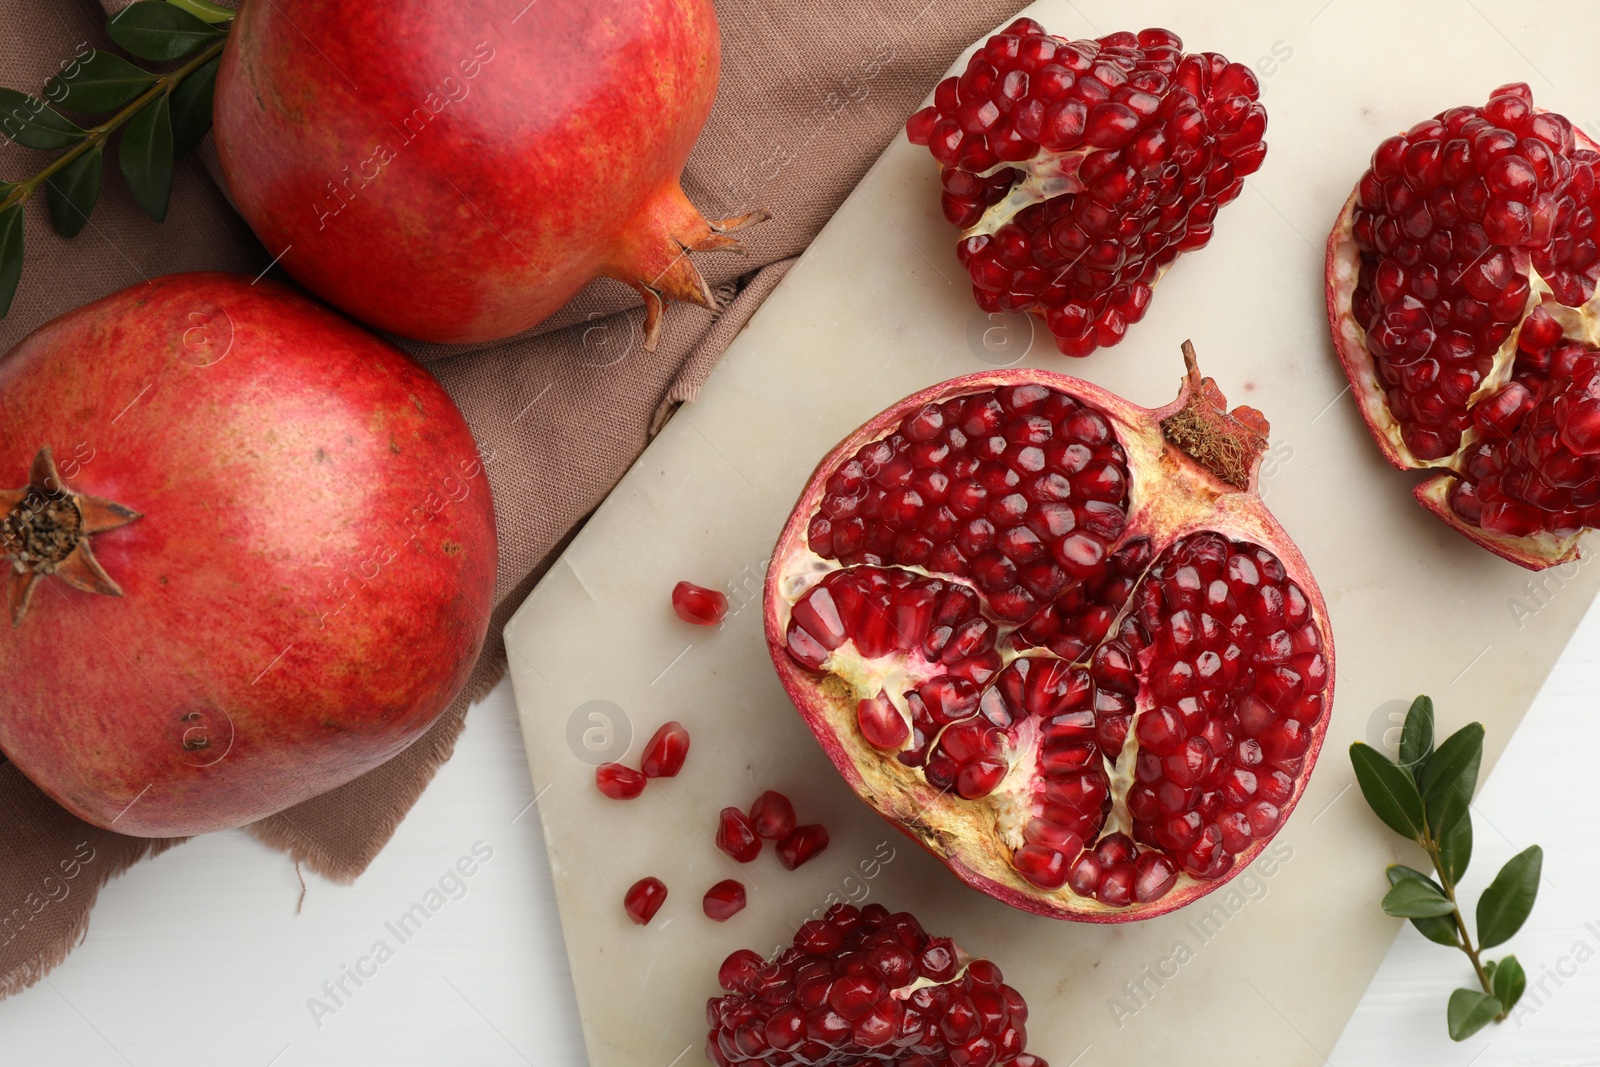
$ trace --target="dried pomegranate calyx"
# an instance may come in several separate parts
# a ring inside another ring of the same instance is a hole
[[[127,507],[92,496],[74,493],[66,488],[47,445],[37,453],[30,467],[28,484],[16,490],[0,490],[0,561],[4,561],[7,598],[13,627],[21,625],[38,578],[53,574],[80,591],[122,597],[122,589],[102,568],[89,545],[92,536],[130,523],[143,516]]]

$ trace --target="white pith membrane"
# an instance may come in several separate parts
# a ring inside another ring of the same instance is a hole
[[[1025,712],[1006,730],[1015,736],[1002,755],[1008,766],[998,785],[987,795],[970,800],[928,784],[921,766],[910,766],[866,740],[858,725],[858,704],[884,693],[909,729],[913,714],[905,696],[925,681],[951,671],[914,651],[867,658],[849,638],[829,654],[817,675],[793,660],[783,643],[797,602],[831,575],[856,567],[820,556],[810,548],[805,520],[817,511],[828,476],[865,445],[890,437],[919,406],[1023,383],[1039,384],[1071,396],[1106,420],[1127,455],[1127,524],[1105,555],[1143,536],[1154,550],[1102,640],[1071,661],[1043,647],[1013,648],[1008,638],[1029,621],[1006,623],[989,610],[987,596],[971,578],[914,565],[884,563],[870,568],[931,578],[972,591],[997,633],[994,645],[1001,667],[980,690],[995,688],[1015,661],[1030,657],[1089,669],[1096,650],[1115,640],[1145,581],[1178,542],[1195,533],[1214,532],[1229,543],[1255,545],[1278,557],[1290,581],[1306,595],[1329,673],[1321,693],[1326,706],[1276,828],[1281,828],[1304,788],[1331,714],[1333,643],[1316,585],[1292,544],[1255,495],[1254,462],[1244,491],[1227,484],[1163,439],[1159,422],[1186,404],[1190,387],[1169,407],[1149,412],[1079,380],[1047,372],[1011,371],[976,375],[943,384],[900,403],[842,443],[820,464],[776,550],[768,581],[767,629],[770,646],[786,688],[835,762],[862,798],[924,844],[964,879],[1015,906],[1058,916],[1112,922],[1162,913],[1214,889],[1248,865],[1277,829],[1238,853],[1234,864],[1214,878],[1197,879],[1179,866],[1175,885],[1156,900],[1116,907],[1074,892],[1070,884],[1049,891],[1024,878],[1012,864],[1012,852],[1024,844],[1024,827],[1038,814],[1040,794],[1040,718]],[[1134,834],[1127,796],[1135,780],[1139,720],[1155,705],[1146,671],[1158,652],[1154,638],[1137,653],[1139,688],[1125,742],[1115,761],[1102,752],[1101,764],[1110,784],[1111,809],[1088,848],[1112,833]],[[1172,855],[1158,846],[1140,841],[1139,849]],[[939,734],[927,737],[926,752],[938,748]]]
[[[1483,435],[1475,423],[1464,430],[1459,448],[1453,454],[1434,460],[1419,459],[1404,442],[1399,421],[1393,415],[1368,344],[1366,331],[1355,319],[1352,300],[1360,277],[1360,249],[1352,233],[1358,193],[1350,194],[1330,233],[1325,263],[1328,310],[1336,348],[1363,418],[1389,463],[1400,469],[1438,471],[1414,487],[1413,496],[1429,511],[1473,541],[1511,561],[1535,570],[1576,559],[1581,532],[1562,537],[1544,529],[1518,538],[1470,524],[1455,513],[1448,500],[1449,491],[1462,474],[1464,462]],[[1490,370],[1467,400],[1469,408],[1499,392],[1512,378],[1522,326],[1539,306],[1562,327],[1563,338],[1600,350],[1600,291],[1580,308],[1557,303],[1548,284],[1532,266],[1529,252],[1520,248],[1510,251],[1516,270],[1529,279],[1530,291],[1520,322],[1495,352]]]

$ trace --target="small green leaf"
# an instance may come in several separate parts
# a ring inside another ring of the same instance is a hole
[[[1407,918],[1424,918],[1450,915],[1455,911],[1454,906],[1437,885],[1422,878],[1404,877],[1396,882],[1382,900],[1383,911],[1392,916]]]
[[[1511,1011],[1519,1001],[1525,990],[1527,982],[1524,970],[1514,955],[1507,955],[1495,966],[1491,974],[1492,986],[1496,997],[1501,1003],[1506,1012]]]
[[[87,137],[87,132],[52,109],[41,100],[16,90],[0,87],[0,133],[20,145],[38,150],[53,151],[69,147]]]
[[[1467,811],[1476,788],[1481,760],[1484,730],[1481,724],[1471,723],[1446,739],[1428,760],[1422,786],[1428,823],[1436,839],[1448,833]]]
[[[1424,823],[1422,800],[1412,776],[1371,747],[1359,741],[1351,745],[1350,753],[1357,780],[1368,803],[1381,820],[1398,833],[1414,840],[1421,840]]]
[[[24,256],[24,203],[18,203],[0,213],[0,318],[9,312],[21,275]]]
[[[174,162],[172,133],[168,97],[163,94],[133,117],[124,130],[118,153],[119,166],[140,206],[150,218],[158,222],[164,221],[170,197]]]
[[[1453,1041],[1463,1041],[1479,1031],[1503,1011],[1503,1006],[1499,1000],[1479,990],[1460,988],[1452,993],[1448,1004],[1447,1015],[1449,1034]]]
[[[91,113],[105,112],[121,108],[154,83],[156,77],[113,53],[95,50],[80,60],[73,61],[65,71],[53,77],[46,83],[45,94],[50,101],[72,110]]]
[[[212,124],[212,111],[215,81],[222,57],[218,56],[190,73],[170,94],[174,158],[180,158],[201,139]]]
[[[227,35],[225,31],[164,0],[139,0],[113,16],[107,23],[107,32],[113,41],[134,55],[147,60],[160,61],[180,59],[222,36]]]
[[[1438,862],[1442,876],[1453,885],[1458,885],[1470,862],[1473,845],[1473,830],[1470,815],[1465,813],[1438,841]]]
[[[1480,898],[1477,907],[1477,926],[1480,948],[1487,949],[1503,943],[1516,934],[1526,920],[1536,900],[1542,865],[1542,849],[1535,844],[1513,857],[1506,863]]]
[[[212,2],[208,0],[167,0],[173,5],[189,12],[206,23],[219,24],[230,22],[237,15],[237,11]]]
[[[1426,761],[1433,751],[1434,713],[1432,698],[1421,694],[1413,702],[1408,712],[1402,731],[1399,756],[1399,766],[1408,770],[1420,781]]]
[[[103,145],[97,144],[70,163],[46,182],[46,193],[51,219],[55,229],[64,237],[75,237],[87,223],[98,195],[103,167]]]
[[[1453,917],[1422,917],[1410,919],[1411,924],[1427,939],[1439,944],[1459,948],[1458,928]],[[1407,878],[1417,878],[1437,886],[1427,875],[1406,866],[1395,864],[1388,867],[1386,874],[1392,886]]]

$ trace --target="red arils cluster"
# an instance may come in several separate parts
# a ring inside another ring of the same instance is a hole
[[[966,232],[958,250],[984,311],[1033,312],[1044,320],[1064,354],[1079,356],[1116,343],[1147,308],[1153,284],[1179,254],[1207,244],[1218,208],[1234,199],[1264,158],[1266,117],[1253,72],[1214,53],[1184,54],[1179,37],[1159,28],[1075,42],[1047,35],[1040,24],[1025,17],[992,38],[970,59],[966,71],[939,84],[933,105],[914,114],[906,126],[911,142],[928,147],[941,168],[945,217]]]
[[[720,624],[725,618],[729,603],[723,593],[680,580],[672,590],[671,599],[674,610],[680,619],[693,625],[712,626]]]
[[[948,939],[930,937],[914,917],[872,903],[861,909],[837,903],[822,918],[802,924],[791,946],[767,961],[748,949],[732,953],[719,969],[719,982],[729,994],[708,1000],[707,1058],[721,1067],[737,1063],[831,1065],[895,1064],[899,1067],[1047,1067],[1044,1060],[1025,1052],[1027,1007],[1019,992],[1004,983],[1000,969],[986,959],[971,959]]]
[[[1590,299],[1600,268],[1595,170],[1600,154],[1576,146],[1572,125],[1562,116],[1534,109],[1526,84],[1498,88],[1485,107],[1455,107],[1381,143],[1358,187],[1352,234],[1361,254],[1361,267],[1351,306],[1406,447],[1418,460],[1437,461],[1456,453],[1473,421],[1469,406],[1536,299],[1529,265],[1560,305],[1577,306]]]
[[[793,805],[783,794],[769,790],[761,794],[753,804],[748,815],[736,807],[727,807],[721,811],[715,840],[719,849],[741,864],[751,862],[760,854],[762,839],[775,840],[777,853],[784,868],[794,870],[827,847],[829,840],[827,828],[816,824],[797,826]]]

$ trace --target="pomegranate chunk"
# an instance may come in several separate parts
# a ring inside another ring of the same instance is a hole
[[[1147,309],[1155,283],[1180,253],[1205,246],[1219,208],[1238,197],[1245,177],[1260,168],[1265,155],[1266,114],[1252,70],[1214,53],[1184,54],[1179,37],[1161,28],[1074,41],[1048,35],[1040,24],[1025,17],[991,38],[971,58],[964,73],[943,80],[931,104],[906,123],[910,141],[927,146],[940,167],[944,215],[963,231],[957,254],[968,271],[978,306],[989,312],[1031,312],[1044,321],[1062,352],[1076,357],[1118,342]]]
[[[748,817],[736,807],[727,807],[721,810],[715,839],[718,848],[738,862],[745,863],[753,861],[760,854],[762,843]]]
[[[824,826],[817,824],[810,824],[796,827],[793,832],[779,842],[776,848],[781,863],[788,870],[795,870],[828,847],[830,835]]]
[[[604,795],[613,799],[623,800],[637,798],[645,788],[647,777],[638,771],[619,763],[605,763],[596,768],[595,774],[597,786]]]
[[[667,887],[660,879],[653,877],[645,877],[633,884],[627,891],[624,898],[624,907],[630,919],[637,925],[647,925],[654,917],[666,899],[668,892]]]
[[[641,765],[641,772],[648,778],[674,777],[681,771],[689,751],[690,734],[679,722],[669,721],[659,728],[646,745]]]
[[[780,840],[792,833],[796,825],[795,809],[789,799],[781,793],[769,790],[762,793],[753,804],[749,813],[749,819],[757,835],[763,839]]]
[[[742,883],[732,878],[720,882],[708,889],[703,899],[703,910],[706,916],[717,922],[723,922],[744,909],[746,905],[746,890]]]
[[[706,588],[684,581],[679,581],[672,590],[671,599],[675,613],[684,621],[695,625],[712,626],[720,624],[726,616],[728,605],[727,597],[719,591]]]
[[[741,1063],[844,1065],[892,1063],[907,1067],[1048,1067],[1044,1060],[1025,1051],[1028,1008],[1021,994],[1004,983],[1000,969],[989,960],[971,958],[947,939],[930,938],[910,913],[891,913],[876,902],[859,909],[849,904],[835,904],[819,919],[802,924],[791,946],[767,961],[746,948],[729,955],[719,970],[719,982],[727,994],[707,1001],[707,1057],[720,1067]]]

